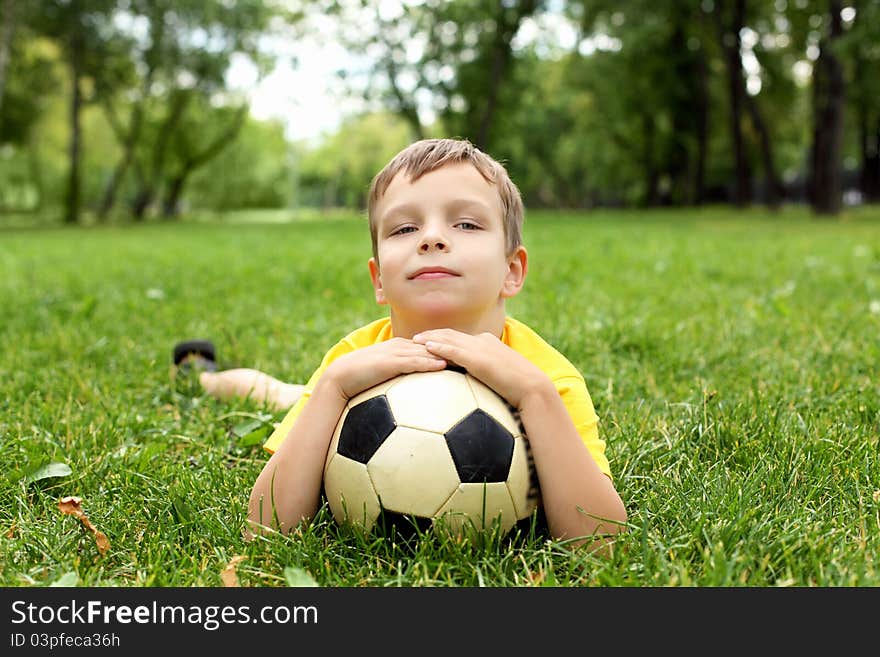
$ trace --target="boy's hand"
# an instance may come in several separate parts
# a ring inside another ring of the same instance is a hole
[[[495,335],[488,333],[473,335],[446,328],[426,331],[413,336],[413,342],[419,345],[424,345],[427,351],[437,357],[464,367],[473,376],[502,396],[517,409],[521,409],[523,400],[535,387],[549,381],[543,371],[522,355],[506,345]]]
[[[375,385],[401,374],[441,370],[446,367],[446,360],[429,352],[425,346],[404,338],[393,338],[387,341],[356,350],[337,359],[328,367],[323,376],[333,382],[342,397],[347,400]]]

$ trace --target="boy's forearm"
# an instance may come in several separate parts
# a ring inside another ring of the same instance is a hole
[[[542,501],[550,530],[555,538],[597,537],[586,541],[602,545],[601,536],[620,532],[626,519],[626,512],[622,502],[610,479],[602,472],[584,445],[572,422],[564,403],[550,380],[546,385],[539,386],[523,399],[520,414],[531,448],[541,487]]]
[[[260,527],[269,527],[287,533],[303,519],[311,518],[318,509],[324,463],[332,435],[346,404],[345,398],[339,394],[338,389],[330,380],[321,377],[290,432],[266,464],[254,484],[249,503],[248,519],[253,531],[261,531]]]

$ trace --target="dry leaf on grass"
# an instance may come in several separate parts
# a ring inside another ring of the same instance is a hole
[[[17,523],[13,522],[12,526],[9,529],[6,534],[6,538],[10,539],[14,538],[17,527]]]
[[[81,498],[73,496],[62,497],[57,506],[61,512],[66,515],[72,515],[80,519],[83,525],[94,535],[97,547],[101,555],[106,554],[110,547],[110,542],[106,535],[95,527],[90,521],[82,509],[81,502]]]
[[[238,581],[236,569],[238,563],[247,559],[247,556],[241,555],[237,555],[232,557],[232,558],[220,574],[224,587],[239,587],[240,585]]]

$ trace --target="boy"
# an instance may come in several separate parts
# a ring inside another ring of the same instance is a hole
[[[449,362],[460,366],[504,397],[519,413],[531,446],[549,532],[556,538],[602,544],[605,537],[621,531],[627,518],[625,508],[612,482],[604,442],[598,438],[596,414],[581,374],[560,354],[522,323],[505,315],[505,300],[520,292],[528,270],[527,252],[521,242],[523,208],[519,192],[501,165],[465,140],[433,139],[416,142],[399,153],[374,179],[369,193],[368,212],[373,249],[368,265],[377,303],[390,307],[390,316],[353,331],[331,349],[305,387],[288,386],[252,370],[238,370],[238,389],[254,390],[278,407],[299,395],[299,399],[264,445],[272,454],[253,486],[247,517],[253,532],[274,528],[286,532],[313,516],[319,506],[323,467],[332,434],[348,400],[365,389],[403,373],[442,370]],[[203,373],[201,382],[213,394],[235,394],[235,383],[223,382],[221,374]]]

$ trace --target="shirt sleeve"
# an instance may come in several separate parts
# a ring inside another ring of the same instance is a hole
[[[606,443],[599,437],[598,426],[599,419],[596,413],[584,380],[579,377],[567,376],[554,380],[554,384],[564,403],[567,408],[579,435],[601,471],[612,478],[609,462],[605,453]]]
[[[339,357],[354,350],[355,346],[345,339],[335,345],[325,355],[320,365],[315,371],[305,385],[302,395],[277,426],[263,445],[268,452],[274,453],[287,436],[294,425],[303,408],[309,399],[319,378],[330,364]]]

